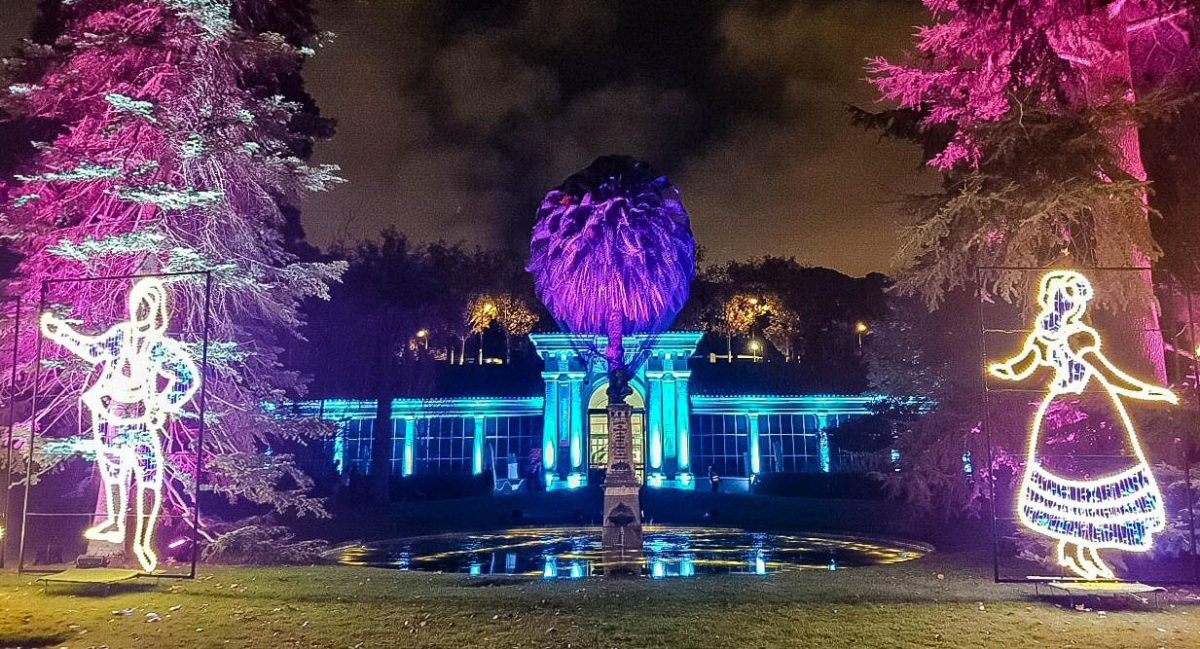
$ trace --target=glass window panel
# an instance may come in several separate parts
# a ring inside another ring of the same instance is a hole
[[[747,476],[745,464],[748,447],[748,419],[743,415],[693,415],[691,419],[690,438],[692,450],[692,467],[698,474],[707,475],[710,466],[717,475],[734,476]]]

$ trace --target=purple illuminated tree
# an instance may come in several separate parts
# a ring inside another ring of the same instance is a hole
[[[547,194],[538,211],[532,239],[529,271],[533,274],[538,295],[562,327],[575,335],[607,335],[608,344],[603,354],[609,365],[609,402],[621,402],[629,393],[630,371],[623,340],[631,334],[655,334],[668,328],[686,301],[695,269],[695,245],[687,212],[681,202],[678,189],[664,176],[654,176],[646,163],[624,156],[603,156]]]
[[[539,296],[563,329],[578,338],[585,353],[602,354],[608,365],[609,470],[606,474],[602,542],[608,574],[636,572],[643,543],[638,488],[633,468],[630,410],[626,400],[634,366],[644,358],[641,350],[630,359],[625,353],[624,338],[632,334],[656,334],[669,326],[686,302],[695,270],[695,246],[688,217],[677,188],[664,177],[655,177],[647,164],[625,156],[603,156],[547,194],[538,212],[531,244],[530,270]],[[592,346],[599,335],[608,337],[603,353]]]
[[[918,32],[918,55],[900,63],[878,58],[869,63],[872,80],[884,97],[920,114],[919,130],[946,135],[947,141],[932,155],[931,164],[951,175],[950,192],[908,232],[901,262],[911,271],[899,286],[932,295],[931,301],[973,276],[973,266],[1045,266],[1069,250],[1076,263],[1113,267],[1147,267],[1161,254],[1150,233],[1138,126],[1150,111],[1143,101],[1174,81],[1180,71],[1196,61],[1196,4],[1191,0],[924,0],[935,21]],[[1164,379],[1165,363],[1152,282],[1147,271],[1136,285],[1111,295],[1134,316],[1131,335],[1150,369]],[[1008,297],[1015,291],[1013,275],[1000,274],[996,285],[982,287]],[[1025,165],[1038,173],[1005,173]],[[1053,162],[1039,167],[1036,155]],[[1028,144],[1041,137],[1042,149]],[[1092,134],[1101,146],[1091,146]]]
[[[324,297],[345,266],[340,263],[302,263],[287,251],[287,231],[295,226],[293,204],[308,192],[322,191],[340,180],[330,166],[312,167],[304,162],[315,138],[329,131],[300,85],[299,72],[315,33],[305,0],[78,0],[44,3],[36,37],[4,72],[3,107],[18,119],[52,125],[51,135],[36,144],[14,174],[0,179],[0,234],[22,258],[10,290],[36,306],[42,280],[156,272],[213,271],[209,389],[208,488],[284,510],[320,511],[319,503],[305,495],[309,481],[286,454],[270,453],[280,440],[303,441],[317,434],[316,426],[281,421],[265,407],[304,390],[299,376],[280,367],[280,342],[300,324],[298,306],[307,297]],[[118,320],[123,300],[112,283],[99,282],[54,297],[59,312],[99,328]],[[44,372],[39,429],[62,425],[84,376],[51,368]],[[166,445],[175,507],[187,507],[195,426],[175,426]],[[193,279],[171,282],[175,316],[184,331],[201,331],[204,284]],[[24,337],[22,380],[32,372],[32,336]]]

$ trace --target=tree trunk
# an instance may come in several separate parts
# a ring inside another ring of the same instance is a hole
[[[1106,273],[1098,273],[1096,289],[1104,301],[1115,307],[1094,312],[1106,337],[1108,353],[1131,373],[1162,385],[1167,383],[1165,348],[1159,320],[1160,308],[1155,293],[1149,251],[1118,245],[1107,245],[1102,237],[1114,230],[1119,232],[1125,228],[1107,227],[1096,232],[1097,266],[1116,268],[1143,268],[1147,270]],[[1105,66],[1092,68],[1086,79],[1086,102],[1093,106],[1116,101],[1135,102],[1128,36],[1120,16],[1113,16],[1109,31],[1102,33],[1099,39],[1106,48],[1119,54],[1111,58]],[[1137,124],[1131,123],[1111,127],[1109,136],[1122,170],[1133,178],[1144,181],[1147,177],[1142,159]],[[1143,208],[1131,213],[1117,213],[1115,206],[1097,206],[1100,222],[1119,223],[1127,221],[1125,232],[1133,232],[1147,240],[1151,239],[1147,196],[1142,195]],[[1114,88],[1124,88],[1124,96],[1113,96]]]
[[[381,389],[378,394],[371,451],[371,500],[377,504],[387,504],[390,500],[390,480],[392,453],[392,395]]]
[[[620,308],[615,308],[610,311],[607,332],[608,343],[605,355],[611,372],[615,369],[624,367],[623,326],[623,313]]]

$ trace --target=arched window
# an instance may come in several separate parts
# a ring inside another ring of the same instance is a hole
[[[608,417],[607,413],[608,399],[607,393],[608,383],[603,381],[594,390],[588,400],[588,467],[593,470],[603,470],[607,468],[608,457]],[[644,478],[645,418],[645,399],[637,386],[632,386],[634,391],[626,400],[633,408],[631,420],[631,433],[633,440],[633,460],[637,477],[640,483]]]

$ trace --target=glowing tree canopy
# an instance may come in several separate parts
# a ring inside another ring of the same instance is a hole
[[[529,271],[533,274],[539,297],[563,328],[575,334],[608,336],[608,346],[604,354],[610,366],[610,394],[626,395],[624,335],[661,332],[670,325],[686,301],[695,270],[695,245],[687,212],[681,202],[678,189],[664,176],[654,176],[646,163],[624,156],[603,156],[547,194],[538,211],[532,239]]]
[[[1124,0],[1117,2],[1098,2],[1091,0],[923,0],[935,22],[918,30],[918,57],[898,63],[877,57],[869,63],[874,83],[886,97],[908,107],[926,109],[923,120],[925,127],[948,126],[954,130],[950,144],[931,160],[933,164],[946,169],[962,162],[976,164],[984,154],[975,138],[976,128],[1023,108],[1023,101],[1062,110],[1135,100],[1135,84],[1173,81],[1195,56],[1192,32],[1196,29],[1197,4],[1189,0]],[[1145,178],[1137,145],[1136,124],[1112,131],[1115,146],[1121,148],[1130,175]]]
[[[7,291],[36,306],[43,280],[200,271],[212,271],[210,369],[205,379],[212,406],[205,445],[212,477],[205,485],[233,499],[243,497],[281,510],[320,511],[320,502],[305,495],[311,482],[285,453],[266,453],[279,439],[304,440],[321,430],[310,422],[284,422],[263,407],[305,387],[299,376],[280,367],[280,345],[300,323],[298,308],[306,297],[327,297],[328,284],[339,277],[343,264],[303,263],[288,251],[288,232],[295,227],[293,206],[305,195],[339,182],[333,167],[308,165],[303,160],[324,127],[298,79],[315,31],[306,20],[307,0],[66,0],[44,2],[37,43],[5,62],[0,105],[18,123],[46,124],[12,175],[0,176],[0,238],[23,258]],[[83,323],[107,323],[125,319],[125,306],[109,282],[83,282],[49,295],[55,313]],[[53,367],[46,368],[36,430],[58,435],[71,435],[72,411],[87,376]],[[165,507],[178,514],[196,500],[178,487],[193,484],[194,430],[173,424],[164,439]],[[205,286],[193,276],[171,282],[175,317],[184,331],[203,331]],[[22,337],[20,386],[29,383],[33,361],[32,336]]]
[[[1114,267],[1147,267],[1161,256],[1150,230],[1138,119],[1152,90],[1172,86],[1185,74],[1193,74],[1200,52],[1196,45],[1200,7],[1194,0],[924,0],[933,22],[918,31],[916,55],[900,60],[872,59],[868,71],[884,98],[918,112],[922,131],[947,134],[948,144],[932,154],[931,165],[961,174],[979,170],[976,176],[952,177],[953,190],[941,207],[910,230],[902,253],[913,272],[900,283],[936,297],[945,289],[963,285],[976,266],[1037,267],[1052,265],[1067,249],[1078,264]],[[1147,272],[1121,286],[1102,286],[1101,304],[1125,306],[1131,332],[1109,332],[1127,339],[1162,382],[1167,376],[1152,279]],[[1054,132],[1075,146],[1076,157],[1088,157],[1082,170],[1050,168],[1039,176],[1019,177],[1025,166],[1018,155],[1006,168],[998,168],[1016,146],[1010,141],[995,145],[999,124],[1009,124],[1028,140]],[[1058,116],[1060,125],[1075,120],[1097,133],[1104,146],[1080,148],[1087,138],[1038,126],[1036,116]],[[995,286],[983,287],[1004,294],[1017,280],[1013,273],[1000,273]]]
[[[989,374],[1006,381],[1023,381],[1044,367],[1052,372],[1049,385],[1033,419],[1017,509],[1018,518],[1030,530],[1057,540],[1057,562],[1084,579],[1114,579],[1114,574],[1098,554],[1100,548],[1144,552],[1153,546],[1153,535],[1165,529],[1164,501],[1122,399],[1177,403],[1177,397],[1169,390],[1139,381],[1115,367],[1102,350],[1101,335],[1083,320],[1094,291],[1087,278],[1075,271],[1052,271],[1042,277],[1038,298],[1041,309],[1032,331],[1017,356],[989,366]],[[1044,467],[1040,456],[1046,452],[1043,430],[1052,407],[1061,400],[1072,400],[1094,383],[1105,391],[1132,453],[1132,465],[1118,472],[1097,478],[1061,476]]]
[[[201,378],[198,368],[181,342],[165,337],[170,319],[167,291],[159,278],[141,279],[129,292],[128,319],[95,336],[78,333],[65,321],[47,312],[41,317],[42,334],[86,362],[100,368],[80,398],[90,415],[91,431],[103,488],[105,520],[83,532],[86,538],[121,545],[125,543],[130,481],[136,482],[134,553],[142,568],[151,573],[158,564],[152,542],[161,505],[164,476],[164,442],[169,417],[179,414],[199,389]]]

